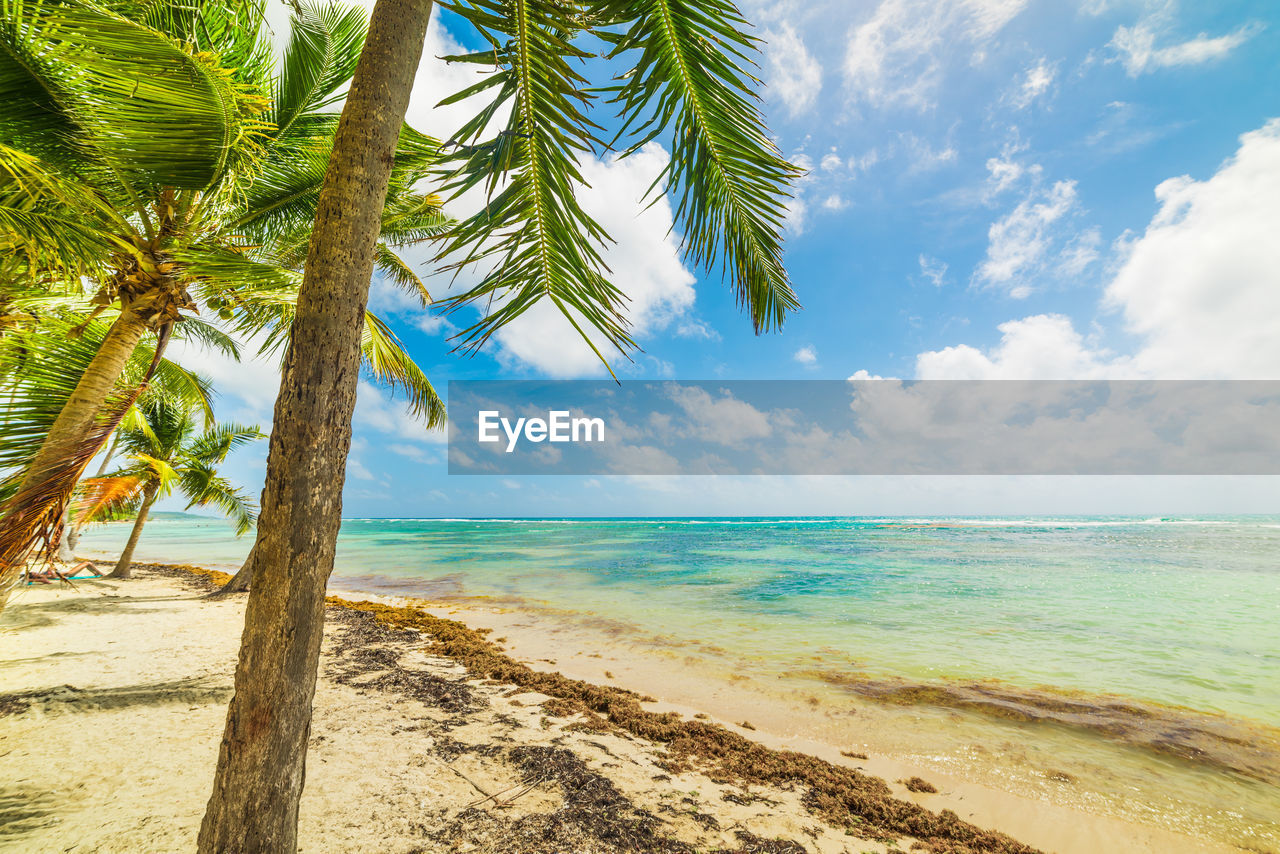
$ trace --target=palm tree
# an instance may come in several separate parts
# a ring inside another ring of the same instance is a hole
[[[144,396],[135,407],[139,416],[119,430],[119,445],[129,463],[109,475],[85,481],[86,505],[81,517],[90,522],[124,507],[136,510],[136,517],[126,545],[110,577],[130,578],[133,554],[153,504],[176,490],[188,499],[187,507],[214,505],[235,522],[238,536],[252,529],[256,517],[253,502],[217,473],[217,468],[234,448],[265,436],[256,426],[208,422],[202,431],[197,418],[185,401],[154,393]]]
[[[363,12],[336,5],[300,6],[279,68],[262,23],[264,0],[99,6],[80,0],[0,0],[0,245],[22,254],[28,278],[68,292],[86,286],[98,315],[111,321],[106,335],[53,423],[0,521],[0,573],[17,563],[42,538],[54,537],[89,437],[104,441],[121,409],[108,405],[131,356],[148,335],[160,353],[177,325],[187,325],[200,304],[213,310],[238,334],[266,333],[270,345],[283,346],[301,282],[300,268],[338,123],[330,109],[352,73],[367,28]],[[394,148],[392,202],[378,222],[378,264],[389,280],[430,301],[426,288],[394,249],[435,237],[449,225],[437,198],[414,189],[439,162],[439,143],[405,127]],[[405,393],[410,408],[432,427],[443,419],[443,407],[427,379],[385,324],[364,314],[361,347],[369,372]]]
[[[89,320],[68,301],[59,299],[22,299],[12,302],[16,321],[0,337],[0,395],[7,403],[0,411],[0,503],[13,494],[48,432],[107,333],[108,325],[100,320]],[[150,370],[149,389],[162,393],[212,420],[211,389],[206,379],[157,354],[144,342],[129,360],[117,389],[123,395]],[[180,326],[180,334],[200,332],[199,340],[235,358],[239,354],[235,342],[212,327],[190,323]],[[59,560],[71,560],[80,523],[65,532],[58,544]],[[103,474],[113,451],[106,452],[98,476]]]
[[[443,249],[453,257],[490,267],[478,285],[449,302],[452,308],[484,302],[489,309],[462,333],[461,344],[473,347],[542,299],[548,299],[580,330],[589,325],[619,349],[631,346],[618,289],[610,283],[598,250],[608,236],[577,204],[578,158],[611,144],[585,112],[605,98],[621,115],[624,155],[660,136],[671,145],[671,163],[655,189],[672,192],[688,258],[724,269],[758,331],[776,329],[797,303],[781,261],[781,234],[789,182],[797,172],[772,145],[754,100],[756,81],[749,71],[756,45],[736,7],[725,0],[457,0],[450,6],[492,49],[456,59],[493,69],[480,83],[450,100],[488,96],[488,103],[453,138],[451,192],[482,186],[491,196],[485,208],[453,230]],[[431,13],[430,0],[378,0],[339,126],[317,213],[277,404],[241,650],[212,792],[198,842],[200,852],[294,850],[323,621],[325,586],[333,564],[355,393],[360,327],[392,160]],[[585,78],[594,39],[621,75],[601,91]],[[496,120],[504,125],[495,137],[485,133]]]
[[[12,303],[14,321],[0,336],[0,396],[6,403],[0,410],[0,505],[12,497],[47,434],[107,334],[108,325],[101,320],[88,320],[73,301],[54,299],[18,299]],[[114,401],[127,402],[143,376],[150,373],[149,389],[182,401],[186,408],[212,418],[209,382],[172,361],[158,356],[145,341],[129,359],[113,394]],[[215,330],[198,324],[182,324],[182,332],[202,331],[201,341],[234,356],[238,351],[234,342]],[[74,524],[62,538],[47,545],[50,552],[56,547],[59,559],[70,560],[79,524]],[[0,603],[4,599],[17,573],[0,573]],[[91,457],[100,437],[90,436],[77,452]],[[72,523],[69,504],[61,526]],[[123,414],[117,403],[111,408]]]

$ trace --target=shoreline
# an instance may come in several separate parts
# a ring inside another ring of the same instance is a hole
[[[1078,779],[1060,769],[1071,765],[1045,748],[1035,753],[1025,744],[1009,742],[1008,719],[977,717],[990,725],[991,749],[976,745],[961,758],[940,755],[935,744],[925,743],[931,731],[955,726],[960,710],[953,708],[907,707],[913,718],[905,730],[896,720],[905,709],[859,697],[857,707],[843,712],[832,707],[850,694],[846,685],[836,683],[832,694],[817,698],[821,685],[777,687],[754,681],[698,654],[699,640],[677,643],[644,634],[634,639],[612,622],[590,617],[578,620],[552,609],[532,611],[472,601],[430,601],[383,592],[371,594],[335,578],[338,596],[373,598],[388,605],[421,607],[430,613],[490,632],[516,659],[529,666],[593,683],[623,686],[658,698],[660,708],[705,717],[777,750],[796,750],[837,764],[849,762],[848,753],[858,755],[854,767],[890,781],[920,777],[936,782],[940,793],[921,796],[895,787],[895,793],[934,809],[949,809],[980,826],[997,828],[1024,842],[1068,854],[1113,850],[1176,852],[1243,851],[1280,852],[1274,833],[1267,828],[1243,844],[1216,837],[1197,824],[1193,813],[1169,814],[1167,824],[1146,803],[1134,802],[1131,811],[1121,811],[1092,790],[1077,791]],[[1162,752],[1169,757],[1168,766],[1196,773],[1213,765],[1189,760],[1181,749],[1160,751],[1148,745],[1106,743],[1097,732],[1032,721],[1022,737],[1032,740],[1046,729],[1057,730],[1069,747],[1102,747],[1113,754],[1137,754],[1143,762]],[[1015,753],[1023,774],[1011,776],[1008,764]],[[976,775],[973,768],[985,762],[995,770]],[[1193,712],[1193,718],[1214,721],[1214,717]]]
[[[473,659],[488,643],[473,629],[488,630],[487,637],[505,641],[500,652],[495,646],[477,660],[469,660],[473,683],[476,669],[497,668],[503,672],[482,674],[512,686],[512,673],[524,673],[514,683],[518,688],[521,678],[542,687],[556,686],[551,695],[543,693],[541,721],[552,720],[552,727],[599,739],[620,737],[629,743],[645,740],[617,723],[611,703],[636,704],[630,725],[643,730],[656,722],[690,728],[704,736],[717,731],[713,741],[733,744],[735,750],[764,750],[758,756],[799,756],[825,773],[848,774],[847,780],[889,780],[883,791],[870,782],[871,789],[908,811],[922,806],[932,814],[951,809],[960,821],[997,829],[1029,845],[1065,853],[1092,851],[1228,851],[1237,849],[1217,843],[1029,797],[1022,797],[975,783],[898,757],[877,753],[849,739],[834,742],[799,725],[793,712],[760,704],[757,690],[740,685],[699,683],[695,670],[692,680],[669,654],[656,662],[628,652],[625,642],[575,633],[564,626],[555,627],[533,615],[465,607],[455,603],[410,602],[399,597],[376,596],[345,590],[333,592],[364,598],[367,604],[355,606],[355,613],[377,613],[393,631],[405,632],[404,622],[449,627],[463,647],[451,663],[456,670],[458,657]],[[798,801],[765,811],[765,819],[786,827],[808,823],[827,827],[818,837],[791,836],[791,842],[801,847],[771,849],[742,846],[742,850],[814,851],[880,850],[860,839],[853,847],[843,848],[844,831],[828,803],[825,823],[811,808]],[[719,773],[723,786],[732,780],[714,767],[683,767],[668,760],[666,770],[648,776],[702,780],[695,788],[707,788]],[[243,608],[243,596],[217,604],[199,598],[184,606],[197,615]],[[642,787],[644,796],[657,797],[659,805],[674,795],[666,781],[648,780]],[[935,794],[913,792],[897,781],[921,777],[941,790]],[[213,703],[213,752],[225,705],[225,697]],[[234,618],[229,621],[235,629],[232,639],[220,638],[224,657],[238,645],[239,631]],[[746,789],[768,787],[768,781],[738,781]],[[158,585],[175,593],[180,575]],[[596,710],[583,706],[583,696],[605,704]],[[695,749],[689,756],[694,766],[708,764]],[[639,704],[635,693],[654,695],[658,701]],[[993,841],[988,847],[950,850],[1025,850],[1017,848],[998,848]],[[732,844],[735,837],[721,833],[714,845]],[[367,645],[354,647],[357,658],[369,652]],[[461,616],[470,628],[447,622]],[[196,568],[198,572],[214,578],[223,574]],[[325,711],[318,694],[317,719]],[[714,816],[716,810],[705,804],[699,808]],[[186,572],[188,583],[195,583],[188,570],[165,570]],[[157,584],[151,570],[146,584]],[[223,667],[234,666],[233,653]],[[199,770],[211,775],[212,764]],[[128,595],[127,584],[117,591]],[[764,797],[782,797],[777,791]],[[402,737],[396,750],[404,750]],[[663,742],[649,742],[660,749]],[[14,608],[23,607],[19,597]]]

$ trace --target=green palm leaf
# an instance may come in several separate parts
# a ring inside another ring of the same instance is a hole
[[[258,427],[227,422],[215,424],[203,433],[189,441],[183,452],[188,459],[207,465],[214,465],[223,462],[231,451],[252,441],[267,437]]]
[[[243,535],[253,528],[256,521],[256,505],[251,499],[218,474],[212,467],[196,462],[188,462],[183,468],[179,477],[178,488],[189,500],[187,509],[197,506],[214,506],[235,523],[237,536]]]
[[[446,409],[426,375],[405,351],[398,338],[381,320],[371,313],[366,312],[362,336],[361,350],[365,366],[375,379],[405,394],[410,412],[423,420],[428,429],[440,426],[446,422]]]
[[[682,224],[685,253],[709,269],[723,262],[740,304],[747,306],[757,332],[780,328],[788,312],[799,308],[782,261],[782,236],[789,185],[801,172],[782,157],[770,138],[756,103],[756,79],[747,68],[757,52],[757,40],[744,33],[750,25],[729,0],[613,0],[605,4],[613,18],[624,25],[623,32],[604,35],[614,45],[609,58],[623,57],[633,68],[611,92],[624,117],[624,132],[632,133],[627,155],[666,132],[674,145],[670,163],[659,181],[676,195],[676,218]]]
[[[251,529],[255,518],[255,508],[252,502],[217,472],[216,468],[232,450],[265,436],[257,427],[231,423],[213,424],[198,434],[191,408],[168,392],[148,392],[135,407],[136,415],[120,427],[120,446],[127,455],[128,463],[107,477],[87,480],[82,489],[81,508],[86,521],[94,521],[138,505],[146,489],[153,490],[156,496],[165,496],[176,489],[189,500],[187,507],[213,505],[237,522],[237,535]]]
[[[82,314],[56,312],[43,316],[38,326],[0,336],[0,393],[7,401],[0,413],[0,479],[13,480],[29,463],[105,337],[108,323],[100,320],[85,323]],[[151,380],[149,394],[162,394],[178,402],[186,410],[198,412],[212,420],[211,391],[207,380],[166,359],[160,359]],[[154,357],[154,346],[141,346],[129,361],[117,385],[117,394],[125,395],[143,380]]]
[[[407,293],[418,298],[424,308],[432,303],[432,298],[426,285],[407,262],[383,242],[379,242],[375,249],[375,265],[386,281],[396,286]]]
[[[86,4],[53,0],[0,0],[0,16],[6,23],[0,30],[0,131],[16,148],[38,152],[59,145],[97,159],[129,182],[201,190],[219,181],[235,158],[243,157],[250,141],[262,128],[254,117],[265,103],[258,94],[241,86],[207,54],[185,52],[180,45],[147,26]]]
[[[490,196],[485,208],[458,225],[449,236],[445,251],[456,258],[449,267],[456,271],[477,263],[488,268],[479,284],[445,302],[450,311],[481,300],[489,302],[485,315],[459,333],[460,347],[478,350],[497,329],[519,316],[543,298],[549,299],[605,360],[581,327],[592,326],[621,351],[634,346],[621,310],[625,297],[608,279],[598,248],[610,238],[577,202],[577,189],[584,183],[577,164],[580,156],[593,150],[598,128],[584,114],[591,100],[586,81],[572,66],[591,55],[566,39],[578,26],[575,5],[554,0],[462,0],[448,6],[475,26],[495,48],[491,51],[448,59],[492,64],[498,69],[486,81],[441,102],[447,104],[492,89],[491,102],[454,136],[459,148],[446,190],[456,195],[479,186]],[[509,103],[511,108],[507,128],[494,140],[480,141],[487,125]]]
[[[322,6],[302,5],[294,17],[278,80],[273,95],[272,120],[280,137],[290,132],[299,117],[331,105],[341,98],[340,91],[353,74],[367,31],[367,21],[361,8],[335,3],[329,3]]]
[[[114,206],[93,191],[86,192],[86,186],[51,169],[39,158],[0,143],[0,238],[14,251],[19,247],[36,263],[55,263],[63,268],[88,271],[99,269],[113,252],[123,248],[118,235],[132,230]]]

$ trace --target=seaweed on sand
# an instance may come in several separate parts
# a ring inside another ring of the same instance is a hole
[[[344,628],[334,647],[335,660],[330,664],[330,673],[337,683],[349,686],[390,692],[415,699],[453,714],[460,714],[476,710],[483,704],[465,678],[449,679],[431,671],[404,667],[400,662],[402,651],[391,646],[419,641],[418,633],[393,627],[368,613],[339,608],[330,608],[327,615],[329,620],[341,624]]]
[[[453,659],[476,677],[506,683],[553,698],[550,710],[559,715],[580,714],[592,729],[607,726],[666,747],[671,770],[695,767],[715,782],[805,788],[802,802],[815,816],[860,838],[887,840],[913,837],[918,848],[940,854],[1038,854],[1035,850],[1003,834],[970,825],[948,809],[938,813],[893,797],[885,781],[799,752],[771,750],[721,726],[699,720],[686,720],[676,713],[647,712],[638,693],[621,688],[594,685],[553,673],[539,672],[505,655],[479,631],[414,607],[400,607],[328,597],[328,605],[355,614],[370,614],[374,622],[362,622],[367,633],[378,623],[407,641],[411,629],[426,637],[431,653]],[[566,808],[543,816],[526,816],[529,846],[519,845],[508,834],[512,821],[475,808],[453,818],[454,831],[466,829],[456,823],[468,815],[468,833],[497,834],[498,850],[533,853],[572,850],[687,852],[685,844],[657,833],[654,816],[629,804],[608,779],[591,771],[570,753],[537,753],[561,748],[525,747],[512,749],[511,758],[518,762],[542,764],[565,792]],[[717,854],[789,854],[797,843],[740,837],[738,851]],[[192,567],[152,567],[147,569],[175,577],[195,574],[212,587],[224,574]],[[552,846],[557,835],[586,834],[595,843],[575,848],[569,837]],[[594,805],[612,805],[614,816],[598,816]],[[648,833],[653,835],[648,843],[640,840]]]
[[[938,814],[894,797],[885,781],[799,752],[772,750],[718,725],[643,709],[638,694],[625,689],[594,685],[553,673],[539,672],[507,656],[481,633],[457,621],[436,617],[416,607],[394,607],[372,602],[350,602],[330,596],[330,605],[373,614],[376,619],[393,627],[418,629],[431,641],[431,652],[456,660],[475,676],[508,683],[554,698],[549,711],[558,714],[581,713],[594,729],[604,722],[620,730],[667,747],[671,769],[695,766],[715,782],[780,786],[801,785],[808,788],[802,802],[815,816],[867,839],[915,838],[924,849],[941,854],[1032,854],[1035,850],[1005,835],[969,824],[947,809]],[[677,850],[656,848],[635,850]]]
[[[910,791],[914,793],[937,793],[938,789],[932,784],[918,776],[915,776],[898,781]]]
[[[134,568],[149,573],[171,578],[189,587],[204,591],[215,591],[231,580],[232,576],[226,573],[193,565],[147,564],[134,563]]]
[[[550,813],[532,813],[512,818],[477,804],[424,833],[435,844],[448,846],[450,850],[517,851],[526,854],[562,854],[566,852],[649,852],[653,854],[693,854],[694,850],[686,843],[664,832],[664,823],[652,813],[631,803],[610,779],[592,770],[584,761],[568,749],[551,746],[523,746],[507,749],[504,758],[527,780],[559,788],[562,803]],[[717,850],[710,854],[805,854],[804,846],[790,840],[764,840],[744,831],[737,832],[739,848]]]

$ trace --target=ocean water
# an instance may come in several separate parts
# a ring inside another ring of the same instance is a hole
[[[925,752],[951,771],[970,766],[1015,788],[1039,774],[1035,760],[976,759],[975,744],[1033,741],[1091,797],[1124,816],[1137,786],[1143,790],[1140,814],[1148,820],[1268,850],[1280,850],[1280,656],[1280,517],[1143,519],[1113,517],[1038,519],[887,518],[348,520],[340,535],[335,582],[345,587],[504,604],[602,618],[651,637],[698,640],[762,680],[806,682],[828,704],[883,708],[904,727],[932,728]],[[220,521],[158,520],[148,525],[139,558],[235,566],[249,548]],[[118,551],[128,532],[123,525],[90,530],[82,542],[85,551]]]

